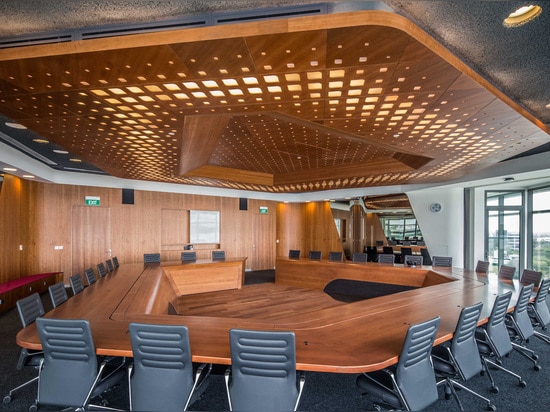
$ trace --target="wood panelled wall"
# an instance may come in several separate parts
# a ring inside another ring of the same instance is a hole
[[[300,248],[306,257],[309,250],[321,250],[326,258],[330,250],[342,250],[342,245],[335,226],[329,203],[285,204],[272,201],[248,199],[248,210],[239,210],[239,198],[232,198],[146,191],[134,191],[134,204],[122,204],[122,189],[117,189],[44,183],[24,180],[6,174],[0,197],[0,231],[3,237],[0,247],[0,282],[42,272],[63,271],[67,282],[70,275],[81,272],[87,267],[94,267],[109,256],[108,249],[121,263],[142,262],[144,253],[160,252],[162,261],[179,260],[183,245],[188,242],[188,210],[220,210],[220,245],[195,245],[199,257],[209,257],[211,248],[225,249],[227,256],[247,257],[246,270],[274,269],[276,256],[287,256],[290,248]],[[85,196],[100,196],[100,206],[84,206]],[[260,205],[268,207],[268,214],[259,214]]]
[[[321,250],[323,257],[328,258],[329,251],[343,251],[343,246],[334,223],[334,219],[329,202],[309,202],[311,203],[300,204],[280,203],[277,208],[277,256],[288,256],[289,249],[300,249],[303,257],[307,257],[310,250]]]

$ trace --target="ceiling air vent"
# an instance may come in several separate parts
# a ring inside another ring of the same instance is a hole
[[[327,14],[327,5],[324,3],[318,4],[300,6],[270,8],[246,11],[232,12],[214,16],[213,24],[223,24],[262,20],[306,16],[322,14]]]
[[[54,43],[69,42],[73,40],[72,34],[67,32],[63,33],[41,33],[33,35],[12,37],[4,38],[0,38],[0,48],[9,48]]]
[[[146,33],[157,32],[205,26],[209,26],[211,22],[211,18],[210,15],[196,15],[170,21],[164,21],[126,25],[114,25],[94,27],[81,31],[80,36],[82,40],[106,37],[110,37]]]

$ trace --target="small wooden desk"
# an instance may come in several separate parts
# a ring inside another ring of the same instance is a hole
[[[488,317],[496,295],[509,290],[514,290],[513,303],[520,289],[516,283],[505,284],[492,277],[479,276],[469,271],[440,268],[436,270],[426,267],[415,269],[389,265],[362,263],[278,259],[277,276],[281,276],[281,270],[292,270],[293,275],[301,271],[304,278],[362,276],[366,281],[382,274],[386,277],[394,273],[431,272],[450,281],[391,295],[308,312],[301,315],[284,316],[268,321],[247,318],[168,315],[167,302],[176,295],[161,265],[126,264],[46,314],[47,317],[71,318],[87,318],[90,322],[98,355],[132,356],[128,327],[130,322],[142,322],[186,325],[189,329],[193,361],[230,365],[229,332],[230,328],[242,328],[272,330],[292,330],[296,333],[297,369],[324,372],[357,373],[376,370],[396,363],[408,326],[438,316],[442,317],[435,344],[451,339],[461,308],[482,301],[484,305],[482,323]],[[17,343],[21,346],[32,349],[41,349],[36,326],[32,324],[18,332]],[[218,292],[227,293],[228,299],[234,291]],[[207,277],[209,265],[205,264],[205,273]]]

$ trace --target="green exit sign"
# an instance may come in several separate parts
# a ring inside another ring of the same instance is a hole
[[[259,213],[262,214],[268,214],[268,207],[264,206],[260,206],[259,209]]]
[[[90,206],[100,206],[100,197],[96,196],[86,196],[85,199],[85,205]]]

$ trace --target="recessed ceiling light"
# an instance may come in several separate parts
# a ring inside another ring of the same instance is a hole
[[[506,182],[510,182],[515,180],[515,178],[513,177],[505,177],[503,180]]]
[[[37,138],[35,138],[34,140],[33,138],[33,142],[44,144],[50,143],[49,142],[49,141],[45,139]]]
[[[16,168],[6,167],[4,167],[3,170],[5,171],[12,172],[16,172],[17,170]]]
[[[68,151],[55,149],[55,150],[52,151],[55,153],[62,154],[66,154],[70,153]]]
[[[505,19],[503,24],[507,27],[517,27],[522,25],[532,20],[541,14],[542,10],[541,6],[535,5],[527,5],[522,7],[521,7],[513,12]]]
[[[25,178],[27,178],[32,179],[36,177],[33,175],[24,174],[22,177]]]
[[[18,123],[10,122],[6,122],[5,125],[11,128],[18,129],[22,130],[27,129],[26,126],[23,125]]]
[[[550,109],[550,103],[545,106],[545,107],[549,109]]]

